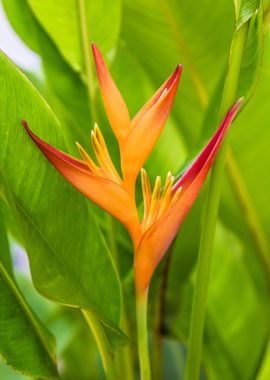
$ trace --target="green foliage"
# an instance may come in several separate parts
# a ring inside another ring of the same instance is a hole
[[[54,379],[58,378],[56,367],[55,348],[55,340],[28,305],[18,287],[13,274],[11,260],[10,260],[8,243],[2,213],[0,215],[0,249],[1,253],[0,264],[0,297],[1,301],[0,306],[0,354],[7,364],[21,372],[33,378],[42,377],[50,379]]]
[[[80,20],[79,13],[79,1],[75,0],[65,0],[57,1],[49,0],[45,2],[41,0],[27,0],[28,3],[37,19],[56,45],[64,58],[75,71],[81,72],[84,64],[83,53],[81,47]],[[87,16],[90,38],[98,44],[100,48],[106,51],[113,47],[118,35],[119,31],[121,13],[120,0],[113,1],[105,0],[96,2],[93,0],[87,2]],[[54,15],[52,23],[51,15]]]
[[[196,155],[218,124],[232,41],[244,26],[248,29],[235,99],[245,95],[245,106],[234,124],[230,138],[233,157],[236,165],[238,182],[233,180],[231,166],[227,164],[221,202],[220,219],[216,236],[205,330],[202,369],[207,380],[267,380],[269,376],[269,291],[267,283],[267,261],[262,263],[262,254],[269,258],[269,223],[270,217],[269,196],[270,178],[267,172],[269,165],[269,69],[270,49],[267,24],[263,23],[263,6],[259,0],[202,0],[199,5],[188,0],[130,0],[102,1],[86,0],[89,44],[93,39],[104,55],[133,117],[137,111],[180,62],[184,67],[181,82],[172,112],[163,134],[146,164],[152,184],[156,174],[164,177],[169,169],[175,174]],[[94,120],[89,105],[79,11],[79,1],[2,0],[6,14],[19,37],[41,57],[45,77],[42,86],[47,104],[25,77],[4,54],[0,54],[0,193],[6,202],[2,212],[8,232],[27,249],[34,286],[43,296],[62,305],[93,310],[103,324],[111,345],[122,354],[126,338],[120,329],[121,295],[123,286],[128,312],[125,331],[134,347],[134,301],[131,244],[122,228],[116,224],[110,225],[107,218],[80,195],[51,167],[29,139],[21,125],[21,119],[26,119],[32,130],[46,141],[60,149],[76,155],[75,140],[87,147]],[[150,332],[162,345],[163,380],[174,380],[183,376],[194,281],[193,272],[199,248],[202,209],[205,199],[203,191],[186,220],[172,248],[171,258],[158,270],[150,299]],[[0,291],[1,295],[0,312],[0,355],[14,368],[29,376],[40,378],[56,378],[54,340],[26,302],[14,279],[4,225],[2,217],[0,221]],[[96,347],[80,321],[66,323],[66,316],[57,313],[52,317],[69,330],[68,341],[60,344],[61,375],[63,379],[102,378]],[[96,93],[99,123],[114,161],[119,162],[119,151],[104,112],[95,77],[92,84]],[[66,332],[55,330],[58,342]],[[156,303],[160,306],[161,318],[156,318]],[[0,367],[0,377],[7,377],[4,367]],[[138,180],[138,204],[141,200],[140,184]],[[115,266],[107,245],[115,254]],[[157,323],[161,329],[153,329],[152,323]],[[9,346],[10,338],[17,346]],[[262,63],[263,46],[266,54]],[[268,12],[267,3],[264,12]]]
[[[33,146],[21,125],[21,119],[25,118],[36,132],[44,133],[44,138],[50,140],[64,150],[64,145],[60,130],[59,124],[47,105],[27,80],[2,53],[0,60],[1,72],[1,102],[3,111],[1,117],[1,175],[3,179],[6,196],[18,219],[29,256],[33,279],[36,287],[43,295],[53,300],[68,306],[94,309],[102,319],[118,323],[120,310],[120,293],[118,279],[106,245],[99,231],[89,204],[58,175],[46,162],[42,155]],[[16,108],[10,108],[8,93],[16,99]],[[104,288],[104,281],[108,281],[109,287]],[[60,199],[57,194],[62,194]],[[101,291],[102,297],[97,290]]]

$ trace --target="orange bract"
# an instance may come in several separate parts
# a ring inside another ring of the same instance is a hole
[[[54,166],[73,186],[103,209],[118,219],[127,229],[133,242],[135,255],[134,259],[135,279],[137,292],[141,293],[147,290],[154,270],[169,247],[186,215],[196,198],[212,165],[218,151],[229,127],[242,101],[237,102],[228,113],[220,127],[193,164],[174,185],[174,177],[169,171],[163,191],[161,187],[161,180],[158,176],[152,192],[146,171],[142,167],[152,150],[162,131],[172,105],[178,86],[183,66],[178,65],[174,72],[146,104],[142,108],[131,121],[129,113],[125,103],[110,74],[103,58],[97,47],[92,45],[101,92],[108,118],[119,144],[123,179],[117,171],[109,154],[106,144],[99,128],[96,124],[91,133],[91,142],[97,163],[90,157],[84,148],[77,144],[82,160],[78,160],[60,151],[43,141],[32,132],[24,120],[23,125],[34,142]],[[144,216],[140,223],[135,199],[135,181],[141,169],[144,206]]]

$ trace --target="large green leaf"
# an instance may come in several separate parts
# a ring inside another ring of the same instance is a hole
[[[100,232],[97,227],[90,204],[58,174],[35,147],[29,139],[21,126],[21,119],[25,118],[33,130],[43,138],[59,148],[65,150],[59,124],[47,105],[28,81],[2,53],[0,59],[0,93],[1,105],[0,136],[1,140],[0,161],[0,172],[5,187],[6,197],[9,201],[18,219],[29,257],[31,270],[34,283],[41,294],[57,302],[73,307],[92,308],[102,319],[118,323],[120,308],[120,291],[118,278],[109,253]]]
[[[269,326],[268,318],[269,308],[261,302],[257,295],[257,291],[251,279],[245,263],[245,256],[250,254],[244,244],[230,231],[218,224],[214,248],[213,263],[212,267],[205,329],[203,355],[203,364],[208,380],[224,379],[229,380],[238,380],[255,379],[257,371],[260,366],[267,341]],[[173,324],[170,319],[168,327],[182,341],[187,341],[190,319],[193,280],[191,285],[185,284],[185,289],[179,295],[180,308],[177,319]]]
[[[0,202],[0,301],[0,355],[8,365],[29,376],[35,378],[39,377],[43,378],[54,379],[58,378],[55,360],[55,341],[53,337],[33,312],[25,300],[17,285],[13,275],[5,227],[1,211],[2,204]]]
[[[13,0],[2,0],[3,6],[6,14],[12,26],[16,31],[16,32],[29,47],[36,52],[39,53],[38,30],[38,25],[35,21],[33,16],[29,10],[27,5],[26,0],[19,1]],[[19,22],[16,21],[19,19]]]
[[[45,1],[39,0],[27,0],[33,11],[40,23],[55,43],[61,53],[66,60],[75,71],[81,72],[83,68],[84,62],[81,35],[81,22],[79,14],[79,1],[75,0],[62,0],[58,1],[50,0]],[[89,37],[89,50],[91,41],[95,41],[102,50],[107,51],[113,47],[117,39],[120,27],[121,13],[121,0],[116,0],[112,1],[108,0],[99,0],[98,2],[93,0],[83,0],[86,6]]]
[[[253,16],[254,16],[257,11],[260,0],[234,0],[236,13],[236,28],[239,29],[245,23]]]
[[[87,90],[78,73],[74,72],[64,59],[54,43],[36,19],[26,0],[19,1],[13,0],[3,0],[5,11],[8,18],[16,32],[27,45],[33,48],[32,40],[35,39],[35,50],[37,50],[41,57],[46,80],[47,97],[54,112],[60,120],[63,126],[65,138],[70,150],[73,154],[77,152],[76,146],[73,141],[78,141],[82,144],[88,143],[91,117],[89,110],[89,106]]]
[[[146,3],[142,0],[125,0],[124,4],[122,37],[127,43],[129,47],[135,54],[156,87],[166,72],[170,72],[179,63],[183,63],[183,73],[173,112],[179,127],[184,133],[187,145],[192,148],[197,140],[203,119],[203,112],[215,87],[226,65],[234,24],[234,14],[233,3],[226,0],[219,1],[218,7],[213,0],[202,0],[198,9],[197,3],[187,0],[163,0],[158,2],[151,0]]]
[[[254,96],[245,111],[239,117],[235,126],[232,130],[231,139],[233,151],[238,163],[239,169],[252,203],[260,220],[263,232],[269,241],[270,237],[269,229],[270,211],[267,206],[269,196],[268,191],[270,184],[270,178],[265,173],[270,164],[268,149],[270,138],[270,132],[268,126],[270,115],[268,101],[268,94],[270,82],[269,66],[268,64],[270,55],[269,34],[267,34],[265,41],[265,54],[261,77]],[[254,242],[250,242],[250,232],[243,221],[243,209],[239,206],[237,198],[230,188],[230,182],[227,181],[224,187],[222,202],[222,214],[226,223],[236,230],[245,242],[255,245]],[[254,268],[255,264],[251,261],[250,269]],[[258,283],[258,275],[255,281]]]
[[[244,256],[248,254],[247,250],[240,241],[229,231],[218,229],[215,248],[215,252],[212,269],[212,276],[209,295],[205,337],[205,361],[208,369],[209,379],[223,378],[239,380],[254,379],[260,366],[264,350],[266,345],[269,328],[269,322],[267,316],[269,309],[263,305],[257,295],[257,291],[252,282],[246,266]]]

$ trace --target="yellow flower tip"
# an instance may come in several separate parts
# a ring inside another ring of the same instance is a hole
[[[177,191],[173,190],[174,177],[169,171],[165,181],[165,185],[163,191],[161,189],[161,178],[159,175],[156,179],[153,191],[151,194],[151,188],[148,176],[145,169],[141,169],[142,184],[142,188],[144,204],[144,214],[142,222],[142,231],[144,232],[154,224],[158,220],[167,213],[180,197],[182,192],[182,187],[178,188]]]
[[[93,148],[96,158],[106,178],[119,184],[122,182],[122,181],[116,169],[115,168],[108,151],[105,141],[101,132],[97,124],[96,123],[91,133],[91,144]]]
[[[82,146],[77,142],[76,141],[76,145],[81,156],[83,160],[87,165],[90,171],[94,174],[101,177],[104,177],[104,175],[101,168],[98,167],[91,158]]]
[[[178,200],[182,194],[181,195],[183,187],[182,186],[178,188],[173,195],[171,203],[171,206],[173,206]]]
[[[142,190],[144,206],[144,215],[142,225],[144,224],[146,220],[147,220],[151,202],[151,188],[150,183],[146,170],[143,168],[141,168],[141,176]]]
[[[155,221],[159,211],[160,198],[161,192],[161,176],[156,177],[155,185],[154,186],[153,192],[151,195],[151,188],[150,184],[149,179],[145,170],[141,171],[142,175],[142,188],[144,203],[144,214],[142,222],[142,228],[143,232],[147,230],[151,225]]]

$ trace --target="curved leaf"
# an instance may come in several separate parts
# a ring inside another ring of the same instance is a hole
[[[47,105],[27,80],[5,56],[0,54],[0,101],[2,109],[0,119],[0,171],[7,197],[19,221],[30,261],[30,265],[34,283],[41,294],[57,302],[74,307],[92,308],[103,319],[118,323],[120,310],[120,290],[118,278],[109,253],[95,221],[90,205],[68,184],[59,175],[46,161],[35,147],[21,126],[21,119],[25,118],[33,126],[33,130],[45,139],[61,149],[65,150],[59,124]],[[11,105],[10,100],[11,96],[15,103]]]
[[[58,1],[50,0],[45,1],[41,0],[27,0],[36,17],[45,30],[55,43],[62,55],[74,70],[80,72],[82,71],[84,59],[81,43],[81,30],[79,13],[78,0],[62,0]],[[89,49],[92,39],[103,51],[107,51],[113,47],[117,39],[120,27],[121,11],[121,4],[120,0],[101,0],[97,1],[91,0],[84,0],[86,5],[89,34]]]
[[[8,249],[8,243],[3,219],[0,212],[0,315],[0,356],[11,366],[22,373],[34,378],[41,377],[43,378],[54,379],[58,378],[55,360],[55,340],[28,305],[19,289],[13,276]]]

